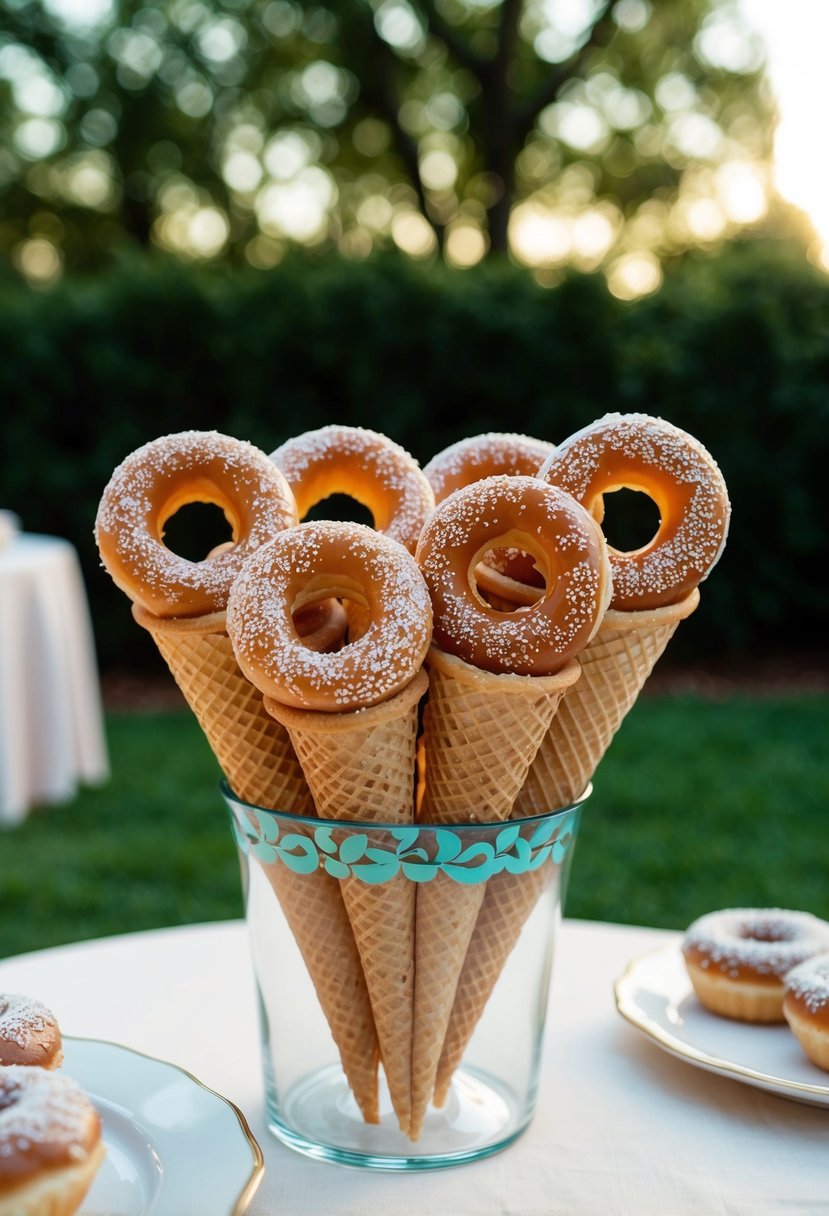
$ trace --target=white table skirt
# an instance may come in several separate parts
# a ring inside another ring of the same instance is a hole
[[[0,989],[35,996],[52,1006],[67,1034],[113,1040],[176,1063],[239,1105],[266,1154],[266,1174],[250,1208],[251,1216],[505,1216],[761,1216],[797,1212],[812,1215],[829,1210],[829,1114],[696,1069],[668,1055],[623,1021],[615,1011],[611,985],[630,960],[677,936],[660,931],[565,920],[557,953],[538,1110],[531,1128],[508,1150],[470,1166],[407,1176],[376,1174],[312,1162],[282,1146],[265,1128],[254,990],[245,927],[237,922],[140,933],[25,955],[0,962]]]
[[[107,777],[108,767],[94,649],[86,597],[75,550],[67,541],[45,536],[21,535],[0,547],[0,825],[19,822],[33,805],[63,801],[74,796],[79,780],[94,783]]]

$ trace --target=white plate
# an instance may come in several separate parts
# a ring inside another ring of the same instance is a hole
[[[181,1069],[114,1043],[64,1037],[64,1062],[60,1070],[80,1083],[100,1113],[107,1155],[77,1216],[243,1216],[264,1172],[263,1156],[239,1109]]]
[[[829,1076],[810,1062],[787,1026],[740,1023],[708,1012],[695,997],[686,969],[679,944],[670,944],[633,961],[615,984],[616,1008],[628,1021],[648,1035],[664,1049],[696,1066],[788,1098],[814,1105],[829,1106]]]

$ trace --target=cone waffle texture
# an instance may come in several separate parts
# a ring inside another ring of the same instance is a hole
[[[207,738],[213,752],[236,796],[256,805],[303,814],[314,812],[308,787],[286,731],[265,712],[262,695],[241,672],[225,629],[225,613],[189,620],[155,618],[136,605],[132,612],[139,624],[149,631]]]
[[[461,1060],[504,967],[520,936],[523,927],[544,891],[558,872],[558,868],[550,862],[537,869],[517,875],[503,872],[489,879],[459,980],[448,1026],[438,1066],[435,1088],[435,1105],[442,1106],[445,1102],[454,1072]]]
[[[191,621],[161,620],[134,606],[134,617],[151,634],[209,741],[215,755],[237,797],[252,804],[293,813],[314,813],[308,787],[286,731],[266,712],[262,696],[241,673],[224,629],[224,613]],[[377,1040],[360,960],[336,880],[323,872],[310,876],[299,876],[280,863],[264,867],[307,967],[342,1060],[344,1071],[366,1121],[376,1123],[379,1119],[377,1081]]]
[[[422,807],[423,820],[450,824],[507,820],[529,767],[567,689],[579,678],[579,665],[575,661],[552,677],[529,677],[486,673],[433,647],[429,653],[430,696],[424,720],[424,752],[426,787]],[[486,889],[484,884],[464,886],[441,873],[417,892],[415,1020],[412,1060],[412,1137],[418,1136],[433,1091],[440,1057],[461,972]]]
[[[645,612],[608,611],[597,634],[578,658],[582,668],[581,678],[565,699],[539,749],[513,810],[516,816],[541,813],[567,806],[585,790],[619,727],[680,622],[694,611],[700,599],[696,590],[678,604]]]
[[[429,684],[426,675],[421,671],[404,691],[380,705],[357,712],[334,714],[289,709],[266,697],[266,707],[287,729],[305,772],[319,812],[323,817],[379,824],[405,824],[413,821],[415,750],[418,704]],[[401,874],[388,882],[372,886],[353,876],[342,880],[342,895],[362,962],[392,1103],[402,1131],[409,1132],[411,1109],[411,1054],[414,990],[415,885]],[[372,846],[389,848],[389,841],[380,830],[369,835]]]

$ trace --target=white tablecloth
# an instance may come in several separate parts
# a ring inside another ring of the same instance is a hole
[[[0,963],[0,990],[34,995],[53,1007],[66,1033],[115,1040],[178,1064],[235,1102],[244,1112],[266,1156],[266,1175],[250,1209],[251,1216],[520,1216],[765,1216],[796,1212],[811,1216],[829,1211],[829,1114],[696,1069],[664,1053],[621,1019],[615,1010],[611,985],[630,960],[676,936],[661,931],[565,921],[557,953],[539,1103],[532,1127],[510,1148],[486,1160],[455,1169],[403,1176],[376,1174],[313,1162],[280,1145],[265,1128],[253,981],[244,925],[228,923],[142,933],[22,956]]]
[[[75,549],[65,540],[44,536],[18,535],[0,548],[0,825],[20,821],[32,805],[62,801],[73,796],[79,780],[95,783],[107,777],[108,768],[94,650],[86,598]]]

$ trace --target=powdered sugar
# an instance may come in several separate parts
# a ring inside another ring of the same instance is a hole
[[[425,583],[413,558],[399,544],[361,525],[325,521],[300,524],[254,554],[234,584],[229,598],[227,628],[240,666],[251,681],[276,700],[294,706],[333,710],[357,709],[381,702],[409,683],[419,669],[431,636],[431,607]],[[341,585],[366,598],[369,620],[365,634],[338,652],[329,654],[310,651],[298,637],[290,615],[297,596],[310,587]]]
[[[632,555],[610,551],[614,589],[613,606],[629,608],[676,602],[707,576],[721,555],[726,542],[730,511],[725,483],[713,458],[696,439],[661,419],[642,414],[609,414],[565,440],[546,462],[539,476],[565,489],[591,510],[594,500],[604,492],[626,486],[651,492],[661,483],[685,488],[680,519],[665,520],[655,543]]]
[[[250,552],[296,521],[293,499],[284,480],[265,455],[251,444],[213,432],[190,431],[161,437],[136,450],[117,467],[104,492],[96,519],[96,537],[104,564],[115,582],[134,600],[158,616],[195,615],[224,609],[229,588]],[[162,543],[164,521],[181,505],[192,500],[219,504],[233,524],[237,545],[203,561],[192,562],[174,553]]]
[[[418,464],[410,454],[385,436],[365,428],[331,425],[293,438],[272,453],[271,459],[284,475],[296,497],[300,515],[304,516],[321,499],[335,492],[351,494],[375,512],[375,528],[412,551],[434,506],[432,490]]]
[[[0,1050],[3,1041],[10,1042],[21,1048],[25,1048],[30,1041],[32,1033],[39,1033],[56,1024],[55,1016],[41,1003],[24,996],[3,993],[0,997]]]
[[[32,1171],[37,1163],[52,1164],[85,1158],[97,1137],[98,1119],[90,1102],[78,1084],[66,1076],[22,1065],[10,1065],[0,1070],[0,1181],[5,1177],[11,1179]],[[20,1157],[30,1160],[25,1166]]]
[[[461,440],[449,446],[430,460],[423,470],[434,491],[436,503],[440,503],[452,492],[476,481],[493,475],[532,476],[537,474],[541,466],[555,449],[551,443],[520,434],[491,432]]]
[[[822,953],[800,964],[786,975],[785,990],[802,1001],[810,1013],[815,1013],[829,1006],[829,953]]]
[[[713,967],[736,978],[740,967],[749,967],[761,975],[782,977],[794,967],[814,955],[829,949],[829,924],[808,913],[775,909],[728,909],[703,915],[689,927],[683,939],[683,951],[696,950],[704,956],[699,965],[706,969]]]

